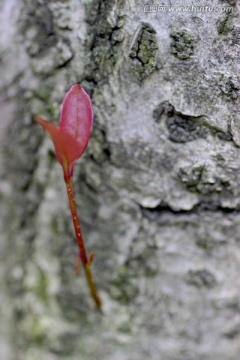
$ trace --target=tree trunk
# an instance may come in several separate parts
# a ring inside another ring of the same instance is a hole
[[[159,2],[128,0],[66,0],[1,0],[0,15],[1,163],[0,195],[1,199],[0,287],[1,315],[0,327],[2,360],[97,360],[160,360],[238,360],[240,351],[240,236],[240,152],[239,97],[240,93],[239,60],[239,5],[236,0],[215,0],[207,7],[205,1]],[[95,116],[93,133],[86,153],[75,167],[74,189],[87,251],[95,253],[92,270],[103,304],[102,313],[95,312],[82,271],[74,278],[75,259],[78,252],[61,168],[55,158],[51,141],[32,120],[33,114],[39,114],[58,124],[63,96],[73,83],[80,83],[92,98]]]

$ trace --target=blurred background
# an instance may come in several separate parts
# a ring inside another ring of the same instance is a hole
[[[240,349],[240,284],[239,275],[240,253],[240,172],[240,151],[239,97],[240,91],[239,62],[240,50],[239,3],[235,0],[213,0],[209,2],[190,0],[172,2],[125,0],[0,0],[0,234],[0,360],[141,360],[145,359],[158,360],[238,360]],[[78,251],[61,168],[56,160],[52,142],[32,119],[38,113],[58,125],[64,95],[74,83],[80,83],[92,98],[94,112],[94,128],[87,150],[75,167],[74,178],[75,197],[87,250],[95,253],[92,271],[103,302],[102,313],[96,311],[90,297],[82,268],[78,277],[74,276],[75,262]]]

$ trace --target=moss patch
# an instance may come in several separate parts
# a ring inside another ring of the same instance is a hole
[[[176,31],[170,34],[172,39],[171,48],[171,53],[177,57],[182,60],[188,59],[194,52],[194,46],[195,42],[194,39],[192,35],[186,31]]]
[[[133,43],[130,51],[129,56],[131,60],[132,69],[137,77],[142,80],[153,72],[156,66],[156,56],[158,48],[156,37],[156,32],[151,26],[147,24],[143,24],[141,28],[138,31],[135,39]]]

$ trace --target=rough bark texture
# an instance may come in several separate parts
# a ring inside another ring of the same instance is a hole
[[[210,2],[217,11],[169,11],[170,1],[165,1],[166,9],[151,13],[147,10],[151,3],[129,0],[66,0],[1,0],[0,11],[1,146],[2,150],[0,193],[1,198],[0,291],[0,307],[1,359],[8,360],[97,360],[160,360],[238,360],[240,351],[240,149],[239,98],[240,92],[239,61],[240,51],[239,3],[234,0]],[[94,131],[86,153],[77,166],[74,176],[74,186],[87,249],[95,252],[93,271],[104,304],[102,315],[94,311],[82,271],[77,279],[73,276],[77,249],[60,166],[55,159],[51,142],[31,119],[36,112],[58,123],[62,98],[72,84],[80,82],[91,95],[95,113]],[[171,5],[206,6],[204,1],[185,1]],[[223,7],[231,7],[231,11],[222,11]],[[3,124],[9,125],[3,134]]]

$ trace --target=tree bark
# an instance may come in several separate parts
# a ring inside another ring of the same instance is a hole
[[[184,360],[238,360],[240,349],[240,284],[239,275],[240,253],[240,197],[239,54],[239,4],[234,0],[213,0],[209,8],[204,1],[164,2],[125,0],[66,0],[2,0],[0,6],[0,41],[1,157],[0,161],[1,233],[0,256],[1,300],[0,345],[4,360],[52,360],[59,359],[78,360],[112,359],[131,360],[155,359]],[[93,133],[86,153],[75,167],[74,180],[75,197],[87,250],[95,253],[92,269],[103,303],[103,313],[96,312],[89,296],[82,268],[78,278],[74,277],[75,259],[78,253],[61,169],[54,156],[52,143],[31,119],[34,114],[39,114],[58,124],[63,95],[75,83],[80,83],[92,98],[95,116]]]

